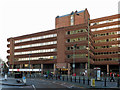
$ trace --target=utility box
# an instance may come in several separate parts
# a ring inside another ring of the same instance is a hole
[[[91,86],[94,87],[95,87],[95,79],[93,79],[95,78],[91,79]]]

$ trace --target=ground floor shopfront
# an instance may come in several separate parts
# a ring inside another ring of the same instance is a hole
[[[74,71],[76,74],[76,75],[80,76],[84,74],[85,75],[87,75],[88,70],[87,63],[75,63],[75,68],[73,68],[73,63],[67,63],[67,67],[65,68],[57,68],[57,65],[52,63],[53,64],[29,64],[31,65],[27,64],[16,64],[13,66],[12,64],[9,70],[10,72],[14,72],[16,71],[20,72],[24,72],[32,74],[36,73],[40,73],[41,75],[45,74],[49,73],[48,72],[53,74],[56,75],[54,74],[68,75],[72,75]],[[93,75],[94,73],[94,71],[96,67],[99,68],[100,68],[101,75],[110,75],[111,71],[112,73],[116,73],[116,75],[119,74],[119,65],[92,65],[91,63],[90,68],[90,75]]]

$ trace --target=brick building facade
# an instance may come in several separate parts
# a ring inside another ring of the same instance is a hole
[[[53,72],[54,72],[54,74],[59,72],[63,74],[72,74],[74,69],[73,64],[75,64],[75,72],[79,75],[83,72],[88,69],[88,65],[90,62],[90,68],[92,69],[95,67],[100,67],[102,72],[108,73],[111,72],[118,72],[119,61],[120,47],[119,37],[120,33],[119,27],[119,23],[118,19],[120,15],[119,14],[100,18],[91,20],[87,9],[85,9],[85,10],[72,12],[69,14],[61,16],[57,16],[55,19],[55,29],[43,32],[36,33],[32,34],[9,38],[6,40],[11,43],[6,46],[10,49],[6,51],[11,55],[7,56],[10,66],[11,69],[23,69],[28,68],[33,69],[40,69],[40,71],[39,72],[43,74],[44,73],[48,71]],[[33,71],[30,72],[34,72],[34,70]]]

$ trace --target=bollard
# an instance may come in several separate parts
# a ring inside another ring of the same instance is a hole
[[[85,84],[85,78],[83,78],[83,84]]]
[[[7,74],[5,74],[5,79],[7,82]]]
[[[64,80],[64,75],[63,77],[63,82]]]
[[[80,82],[80,76],[79,78],[79,84]]]
[[[119,78],[117,82],[117,87],[119,87],[119,82],[120,84]]]
[[[71,80],[72,83],[72,77],[70,78]]]
[[[67,82],[68,80],[68,75],[67,77]]]
[[[75,77],[75,84],[76,82],[76,75]]]
[[[88,77],[88,84],[89,86],[89,81],[90,81]]]
[[[22,80],[24,84],[25,86],[26,84],[26,77],[24,76],[23,75]]]
[[[57,74],[56,76],[56,81],[57,79]]]
[[[104,85],[106,88],[106,77],[105,79]]]

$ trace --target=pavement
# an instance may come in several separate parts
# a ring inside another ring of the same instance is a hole
[[[15,78],[8,77],[7,81],[3,79],[5,78],[3,77],[4,78],[0,78],[0,83],[3,87],[5,85],[13,87],[17,86],[21,88],[35,88],[33,87],[38,88],[114,88],[119,89],[120,89],[120,87],[118,88],[117,86],[117,82],[111,82],[107,81],[106,84],[106,86],[104,86],[104,80],[102,81],[95,81],[95,87],[92,87],[91,85],[91,81],[89,81],[89,86],[88,83],[87,78],[85,81],[85,85],[83,82],[83,78],[81,77],[80,83],[77,77],[76,79],[76,83],[75,80],[75,79],[76,78],[72,77],[72,83],[69,77],[68,81],[66,77],[64,77],[64,82],[62,77],[61,80],[59,80],[55,78],[51,79],[53,78],[47,79],[43,77],[35,78],[27,78],[26,86],[23,82],[21,83],[17,83]]]
[[[15,78],[12,78],[8,77],[7,80],[3,79],[5,78],[0,75],[0,85],[4,85],[13,86],[25,86],[25,84],[23,82],[19,83],[17,83]]]
[[[66,77],[64,77],[64,82],[62,77],[61,80],[57,80],[54,78],[55,79],[50,78],[52,79],[41,78],[42,80],[51,81],[54,83],[59,83],[57,84],[63,85],[69,88],[115,88],[120,88],[120,86],[118,87],[117,86],[117,81],[115,82],[111,82],[108,80],[107,79],[106,86],[105,85],[104,79],[103,82],[102,80],[100,81],[95,81],[95,87],[92,87],[91,85],[91,81],[89,81],[89,85],[88,86],[88,81],[86,78],[85,83],[84,85],[83,80],[83,79],[82,77],[79,83],[79,78],[76,78],[76,83],[74,77],[72,77],[73,81],[72,79],[72,83],[69,77],[68,81]]]
[[[35,78],[31,79],[27,78],[26,86],[24,83],[17,83],[15,78],[8,77],[7,80],[4,80],[4,78],[0,79],[1,83],[0,84],[1,89],[0,90],[2,89],[3,90],[6,88],[6,89],[9,88],[7,89],[12,88],[10,89],[14,88],[12,89],[17,88],[21,89],[26,88],[34,90],[33,89],[35,90],[35,88],[66,88],[66,87],[61,85],[49,82],[44,81],[46,80],[41,80],[37,78],[38,79]]]

